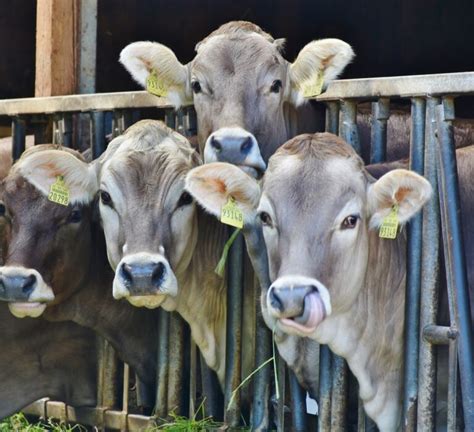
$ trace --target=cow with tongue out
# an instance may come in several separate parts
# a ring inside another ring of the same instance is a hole
[[[271,158],[261,186],[253,179],[238,169],[227,164],[217,163],[196,168],[187,175],[186,187],[202,206],[217,216],[230,195],[244,212],[246,226],[262,223],[267,252],[269,275],[272,282],[268,290],[262,290],[261,305],[265,321],[274,332],[279,352],[291,367],[302,362],[297,358],[306,356],[304,341],[308,338],[329,346],[332,351],[346,359],[359,384],[359,394],[368,415],[374,420],[381,431],[394,431],[400,428],[406,262],[406,234],[398,229],[420,210],[432,194],[431,186],[423,177],[403,169],[396,169],[374,179],[353,149],[337,136],[326,133],[300,135],[284,144]],[[305,381],[315,374],[308,364],[299,379]],[[259,204],[249,211],[249,201]]]

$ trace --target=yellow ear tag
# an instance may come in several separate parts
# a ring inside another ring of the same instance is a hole
[[[243,227],[243,215],[241,210],[237,206],[233,197],[229,197],[227,203],[222,207],[220,221],[225,224],[233,226],[240,229]]]
[[[301,87],[302,94],[306,98],[317,96],[321,94],[324,81],[324,77],[323,70],[319,70],[317,75],[312,77],[304,82]]]
[[[159,97],[166,97],[168,93],[168,89],[164,80],[159,78],[156,70],[152,70],[152,71],[148,76],[146,82],[146,90],[150,93]]]
[[[55,182],[51,185],[50,192],[48,196],[48,200],[50,201],[64,206],[68,206],[69,202],[69,190],[64,182],[63,176],[57,176]]]
[[[387,239],[394,239],[397,237],[399,221],[398,217],[398,213],[399,207],[396,204],[392,206],[392,208],[390,212],[383,220],[379,230],[379,237]]]

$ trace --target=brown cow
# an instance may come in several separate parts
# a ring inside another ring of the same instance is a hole
[[[297,133],[314,131],[314,117],[305,125],[305,114],[314,116],[315,112],[308,107],[303,107],[306,95],[318,93],[317,87],[336,78],[353,57],[352,47],[339,39],[323,39],[309,43],[300,52],[293,64],[283,58],[284,39],[275,39],[256,25],[246,21],[232,21],[220,27],[196,45],[196,56],[188,65],[182,65],[170,49],[158,43],[146,42],[135,42],[126,47],[120,55],[120,60],[138,83],[145,87],[150,73],[156,72],[161,94],[165,95],[176,107],[193,102],[197,113],[199,142],[205,162],[224,161],[239,165],[257,177],[265,170],[267,160],[281,144]]]
[[[113,274],[108,264],[102,230],[94,215],[94,200],[97,190],[96,172],[75,151],[50,145],[40,145],[26,151],[12,169],[3,184],[3,210],[7,225],[8,248],[4,266],[0,268],[0,299],[8,302],[10,310],[17,317],[34,317],[41,316],[48,320],[57,321],[70,320],[93,329],[110,341],[122,359],[132,367],[143,381],[151,384],[155,382],[157,319],[153,312],[137,310],[126,303],[116,302],[111,293]],[[48,199],[52,185],[58,182],[61,175],[69,195],[69,205],[61,205]]]

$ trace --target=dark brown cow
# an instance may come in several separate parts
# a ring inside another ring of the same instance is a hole
[[[0,299],[7,302],[11,312],[18,317],[35,317],[40,316],[52,321],[70,320],[93,329],[110,341],[122,359],[132,367],[143,381],[152,384],[155,380],[157,324],[156,313],[131,307],[128,303],[114,301],[111,291],[113,273],[108,265],[103,234],[99,224],[94,217],[93,201],[97,190],[95,173],[77,152],[48,145],[41,145],[27,151],[13,167],[3,184],[4,205],[0,209],[4,212],[8,247],[4,266],[0,268]],[[60,175],[69,192],[69,202],[67,206],[52,202],[48,198],[52,185],[57,182]]]

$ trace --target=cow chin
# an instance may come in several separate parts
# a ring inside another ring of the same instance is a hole
[[[144,307],[150,309],[154,309],[160,307],[162,303],[163,303],[167,296],[165,295],[155,294],[157,295],[131,296],[127,297],[127,301],[131,304],[136,307]]]
[[[10,311],[15,317],[20,318],[30,317],[31,318],[37,318],[42,315],[46,308],[46,304],[42,303],[32,302],[12,302],[8,304],[8,306]]]

